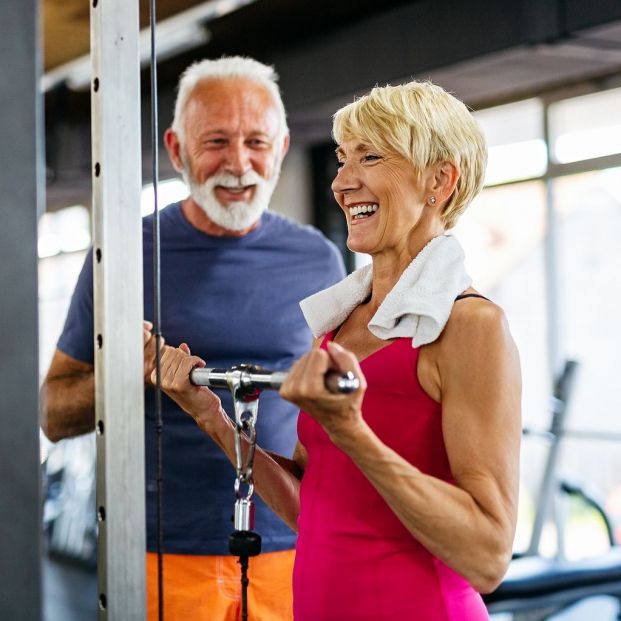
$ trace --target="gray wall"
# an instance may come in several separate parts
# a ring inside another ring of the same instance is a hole
[[[2,348],[0,379],[0,591],[0,617],[14,621],[39,619],[41,614],[40,577],[40,524],[37,329],[37,210],[39,203],[37,169],[40,153],[36,131],[39,126],[39,108],[37,95],[38,43],[37,15],[38,3],[33,0],[4,0],[0,4],[0,58],[12,60],[3,64],[0,95],[0,222],[0,341]]]

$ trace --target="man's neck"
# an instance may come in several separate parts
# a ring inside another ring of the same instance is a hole
[[[243,237],[259,226],[259,221],[244,229],[238,231],[224,228],[214,222],[208,216],[202,208],[190,196],[181,202],[181,209],[184,216],[190,224],[203,233],[216,237]]]

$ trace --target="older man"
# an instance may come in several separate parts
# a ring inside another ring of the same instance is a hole
[[[247,362],[278,369],[288,368],[310,345],[311,337],[298,307],[298,300],[341,279],[344,267],[336,249],[315,230],[266,211],[289,145],[289,133],[274,70],[248,58],[232,57],[190,65],[181,78],[172,127],[166,131],[165,141],[171,160],[190,188],[190,197],[161,211],[162,331],[168,344],[192,343],[192,350],[217,368]],[[172,401],[163,399],[164,578],[166,619],[238,619],[240,601],[239,568],[228,554],[227,542],[231,529],[233,471],[219,450]],[[90,253],[79,278],[64,329],[44,385],[44,430],[52,441],[88,432],[94,428],[92,285],[92,257]],[[291,572],[295,535],[257,499],[256,528],[262,535],[264,553],[250,563],[249,617],[261,621],[291,618]],[[146,389],[147,514],[149,619],[157,618],[157,602],[155,509],[156,503],[153,391]],[[263,393],[257,432],[266,448],[282,454],[291,454],[295,442],[296,410],[273,393]],[[144,219],[145,319],[152,319],[151,218]],[[225,410],[231,415],[233,406],[227,394],[220,394]],[[145,363],[145,378],[151,370]]]

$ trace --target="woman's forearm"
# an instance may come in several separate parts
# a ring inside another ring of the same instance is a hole
[[[189,380],[191,370],[206,365],[203,360],[190,354],[190,350],[185,343],[178,348],[166,346],[163,351],[161,362],[162,388],[179,406],[193,418],[199,427],[219,445],[233,465],[236,465],[235,442],[236,426],[222,409],[220,399],[206,387],[192,385]],[[299,511],[299,490],[300,476],[295,467],[287,468],[287,460],[281,457],[279,462],[257,446],[255,453],[252,474],[255,489],[268,505],[292,528],[297,530],[297,519]],[[248,440],[242,434],[242,449],[244,460],[248,450]]]
[[[293,530],[297,532],[297,520],[299,512],[299,492],[300,482],[303,470],[295,461],[276,454],[271,454],[257,446],[255,451],[253,468],[252,473],[255,490],[268,506]],[[236,462],[235,443],[235,425],[222,409],[216,424],[213,423],[207,427],[199,422],[199,426],[211,436],[224,452],[235,467]],[[242,433],[242,451],[244,464],[247,455],[249,444],[248,438]]]

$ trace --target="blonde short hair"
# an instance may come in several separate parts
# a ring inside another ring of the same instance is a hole
[[[337,111],[333,120],[333,136],[337,143],[350,139],[359,139],[382,151],[403,157],[410,162],[419,176],[428,167],[443,161],[450,161],[460,169],[460,175],[453,193],[443,208],[442,219],[446,228],[451,229],[483,185],[487,156],[486,142],[482,131],[465,104],[440,87],[429,82],[412,81],[404,85],[376,87],[369,93]]]

